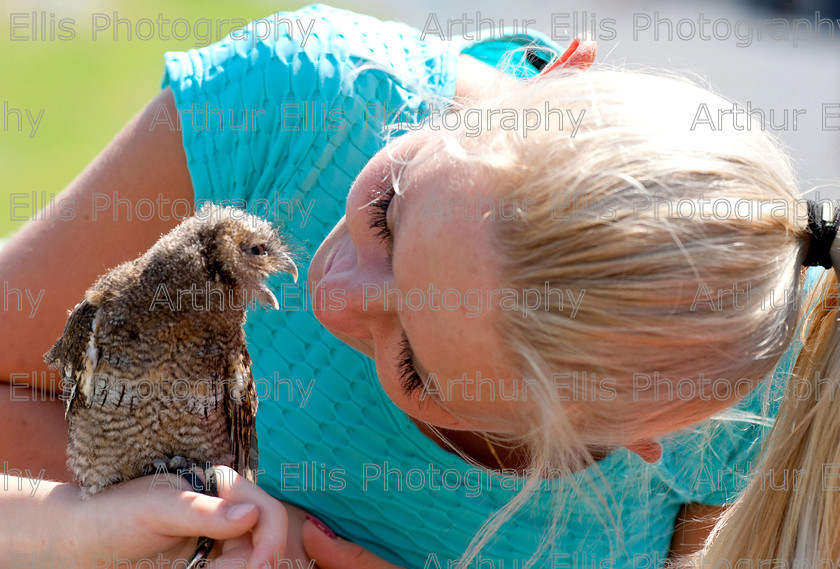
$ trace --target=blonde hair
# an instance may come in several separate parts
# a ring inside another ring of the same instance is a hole
[[[508,109],[522,118],[528,109],[537,109],[549,126],[529,131],[490,125],[476,137],[465,128],[444,130],[435,139],[461,171],[481,172],[480,180],[491,180],[493,196],[510,214],[489,216],[500,286],[514,290],[567,289],[584,298],[574,316],[544,295],[540,307],[499,311],[496,331],[509,357],[529,380],[521,413],[532,429],[524,440],[501,442],[527,445],[531,474],[521,493],[482,528],[461,560],[464,568],[539,485],[540,475],[569,473],[593,464],[588,449],[621,445],[678,430],[725,409],[771,374],[790,343],[799,315],[800,266],[808,243],[793,173],[785,152],[754,120],[747,131],[725,118],[733,104],[682,77],[598,68],[582,73],[557,74],[503,88],[502,93],[470,107],[476,109]],[[785,300],[779,308],[727,296],[736,286]],[[678,381],[717,390],[715,398],[682,397],[676,389]],[[579,391],[559,391],[552,374],[577,372]],[[639,390],[638,378],[665,379],[666,391]],[[570,123],[561,129],[560,117],[581,119],[573,135]],[[542,546],[547,549],[556,519]]]
[[[803,331],[803,346],[776,421],[767,442],[766,454],[756,475],[734,505],[725,512],[710,535],[703,550],[679,564],[685,566],[751,569],[754,565],[772,562],[775,567],[836,567],[840,558],[840,535],[837,530],[840,512],[840,416],[835,401],[840,373],[840,335],[838,331],[838,281],[836,271],[827,271],[809,297],[812,308]],[[836,241],[831,248],[833,264],[840,260]]]

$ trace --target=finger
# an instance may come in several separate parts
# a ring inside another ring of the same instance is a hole
[[[223,555],[243,546],[247,546],[249,550],[253,550],[253,548],[250,534],[246,534],[236,538],[225,540],[222,543],[222,548],[218,555]]]
[[[316,564],[320,569],[403,569],[398,566],[392,564],[377,556],[355,543],[336,537],[332,537],[314,523],[309,517],[304,523],[302,529],[302,535],[304,548],[307,554]]]
[[[255,504],[259,510],[259,520],[252,532],[253,553],[251,559],[252,566],[260,566],[266,562],[270,568],[276,554],[281,556],[285,553],[288,527],[288,518],[286,510],[283,504],[252,483],[248,481],[233,470],[225,466],[218,466],[219,496],[229,501]]]
[[[179,486],[189,486],[184,480],[174,475],[168,475],[168,488],[162,488],[161,477],[157,478],[155,486],[149,491],[149,477],[141,478],[125,484],[136,492],[143,492],[143,499],[151,502],[150,507],[144,508],[138,515],[138,522],[147,532],[162,535],[193,537],[200,535],[222,540],[237,537],[247,532],[256,524],[259,517],[259,509],[254,503],[243,500],[230,500],[207,496],[186,490],[178,490]]]
[[[237,546],[232,548],[217,558],[209,562],[205,567],[208,569],[229,569],[231,566],[238,567],[243,567],[243,561],[251,558],[253,554],[253,549],[250,544],[241,543]],[[273,567],[273,565],[268,565],[260,564],[254,565],[253,563],[248,567],[259,568]]]

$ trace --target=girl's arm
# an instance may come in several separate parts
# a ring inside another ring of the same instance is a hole
[[[5,470],[30,471],[34,477],[44,467],[45,476],[61,480],[71,479],[65,467],[66,429],[63,416],[63,403],[56,396],[60,391],[58,374],[43,363],[43,355],[61,334],[68,313],[98,276],[119,263],[136,257],[179,222],[170,215],[171,206],[163,207],[149,220],[138,220],[136,213],[146,214],[148,207],[137,208],[138,202],[167,203],[180,199],[193,204],[192,187],[179,132],[160,125],[150,130],[154,117],[165,109],[172,118],[177,116],[171,91],[164,89],[149,105],[133,118],[89,166],[55,198],[55,206],[44,210],[17,232],[0,251],[0,272],[3,276],[8,307],[0,321],[0,382],[9,382],[10,386],[0,388],[0,456]],[[40,391],[28,391],[27,385]]]
[[[239,544],[239,557],[257,563],[261,560],[273,561],[275,552],[284,552],[287,532],[287,514],[283,505],[227,468],[221,467],[219,499],[180,489],[189,485],[179,477],[172,475],[151,476],[133,480],[105,490],[85,501],[81,500],[78,486],[4,475],[0,490],[0,568],[17,567],[55,566],[70,569],[93,567],[133,566],[142,560],[150,560],[152,566],[164,566],[163,560],[185,559],[194,551],[197,535],[203,535]]]

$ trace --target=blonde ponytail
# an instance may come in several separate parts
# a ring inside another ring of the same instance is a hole
[[[754,477],[738,501],[721,517],[702,551],[681,564],[708,568],[799,567],[804,568],[835,567],[840,559],[840,413],[837,402],[840,373],[840,333],[838,319],[838,276],[835,268],[825,272],[807,300],[810,312],[802,328],[803,345],[773,429],[767,441],[766,454]],[[834,267],[840,266],[840,244],[835,240],[831,246],[831,257]]]

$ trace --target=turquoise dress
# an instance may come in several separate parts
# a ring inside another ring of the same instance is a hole
[[[536,31],[479,42],[444,42],[408,26],[315,4],[292,13],[277,13],[260,25],[198,50],[167,53],[163,85],[171,87],[181,116],[183,142],[197,202],[207,200],[242,207],[275,221],[293,241],[302,278],[296,285],[284,274],[270,281],[282,310],[250,312],[246,328],[259,395],[260,484],[269,494],[316,514],[338,533],[393,563],[410,568],[443,567],[460,556],[485,520],[514,496],[522,480],[471,466],[427,438],[385,395],[377,379],[372,361],[333,337],[313,318],[305,276],[309,259],[343,212],[347,192],[355,176],[382,145],[382,126],[397,115],[427,112],[430,96],[454,96],[457,58],[462,51],[495,66],[509,50],[529,44],[543,60],[564,50]],[[622,448],[599,463],[600,478],[593,468],[561,480],[550,480],[482,551],[483,567],[521,567],[535,552],[547,520],[561,499],[563,529],[551,550],[545,552],[537,567],[659,567],[667,555],[677,514],[684,503],[725,504],[742,488],[766,427],[754,419],[766,390],[748,397],[735,420],[712,420],[700,428],[667,439],[663,459],[652,466]],[[538,71],[520,49],[506,71],[525,78]],[[793,359],[789,352],[779,367],[770,397],[777,400]],[[254,29],[264,36],[273,23],[271,38],[256,38]]]

